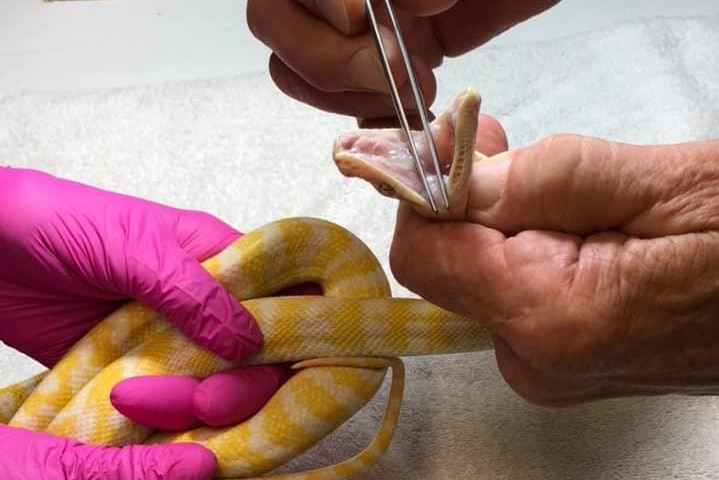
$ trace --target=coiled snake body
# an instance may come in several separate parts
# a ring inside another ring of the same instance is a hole
[[[268,473],[310,448],[352,416],[371,399],[383,382],[387,369],[392,367],[393,381],[382,426],[370,445],[356,456],[338,464],[306,472],[282,474],[272,478],[293,479],[348,479],[370,468],[388,448],[399,412],[403,385],[403,366],[397,357],[492,349],[489,334],[476,322],[444,310],[420,299],[391,298],[388,282],[378,260],[356,236],[331,222],[308,218],[293,218],[276,221],[250,232],[202,265],[242,302],[257,321],[264,335],[263,349],[241,364],[295,363],[296,372],[255,416],[240,424],[223,428],[204,427],[181,433],[155,432],[120,415],[109,402],[110,389],[122,379],[140,375],[179,374],[203,377],[233,366],[187,339],[166,320],[138,303],[130,303],[106,318],[77,343],[53,369],[25,381],[0,390],[0,422],[69,437],[93,444],[116,445],[194,440],[213,450],[218,460],[218,478],[250,478]],[[270,297],[273,293],[290,286],[310,282],[321,285],[324,296]],[[457,117],[476,116],[476,107],[465,113],[461,105]]]

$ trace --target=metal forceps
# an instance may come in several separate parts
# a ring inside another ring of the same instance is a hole
[[[438,212],[437,204],[432,194],[426,174],[422,166],[417,148],[413,139],[405,110],[400,98],[396,83],[393,78],[386,51],[381,38],[378,23],[373,9],[371,0],[365,0],[365,4],[369,21],[378,50],[384,72],[390,87],[390,93],[396,113],[405,136],[419,176],[422,182],[431,207],[434,213]],[[431,132],[429,122],[429,116],[423,96],[419,88],[415,72],[399,26],[395,11],[389,0],[384,0],[385,5],[393,28],[408,76],[422,124],[422,128],[432,159],[433,167],[437,177],[445,210],[449,208],[449,202],[447,189],[441,169],[437,151]]]

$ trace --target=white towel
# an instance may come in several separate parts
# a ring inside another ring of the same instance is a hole
[[[178,206],[206,210],[245,230],[288,215],[316,216],[340,223],[360,236],[373,249],[389,272],[387,257],[394,221],[395,203],[378,195],[369,185],[340,176],[330,158],[331,143],[338,132],[355,126],[352,120],[319,112],[284,97],[264,75],[82,93],[31,93],[0,97],[0,158],[3,164],[31,167],[98,186]],[[475,479],[719,479],[719,412],[715,398],[664,397],[612,400],[561,410],[537,408],[516,397],[500,378],[491,353],[408,359],[408,384],[400,424],[389,452],[364,479],[466,480]],[[506,126],[512,146],[525,145],[552,133],[572,132],[637,143],[658,143],[719,137],[719,17],[651,19],[538,44],[485,48],[447,63],[441,72],[437,111],[464,86],[475,86],[484,96],[483,110],[497,116]],[[349,456],[370,439],[384,400],[383,395],[311,452],[291,464],[292,468],[314,466]],[[7,384],[39,368],[8,349],[0,350],[0,379]],[[395,296],[410,294],[393,283]]]

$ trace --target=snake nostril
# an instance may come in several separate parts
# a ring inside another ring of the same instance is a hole
[[[396,198],[396,190],[392,187],[389,185],[385,183],[380,183],[375,186],[376,189],[383,195],[390,197]]]

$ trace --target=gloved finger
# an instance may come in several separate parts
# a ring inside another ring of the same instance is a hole
[[[219,253],[231,244],[243,236],[243,233],[237,230],[223,221],[206,212],[186,210],[178,210],[174,231],[176,235],[178,245],[190,256],[198,260],[203,261]]]
[[[697,215],[695,210],[686,205],[707,205],[705,198],[712,198],[715,159],[719,159],[715,142],[700,142],[663,146],[639,146],[574,135],[556,135],[525,148],[509,151],[476,165],[469,191],[468,215],[470,220],[511,234],[528,229],[551,230],[583,235],[599,231],[618,230],[631,236],[651,237],[685,233],[708,228],[707,220],[715,215]]]
[[[6,480],[25,480],[32,479],[55,480],[123,480],[127,479],[146,480],[210,480],[216,468],[216,460],[213,453],[198,444],[184,443],[146,446],[108,447],[83,444],[74,440],[53,435],[0,425],[0,446],[4,452],[0,459],[0,477]]]
[[[240,367],[215,374],[203,380],[195,391],[193,402],[195,415],[208,425],[214,427],[219,427],[236,424],[248,419],[258,412],[276,392],[292,375],[292,370],[287,365],[262,365],[256,366]]]
[[[263,365],[257,366],[239,367],[214,374],[203,380],[187,376],[173,375],[140,376],[123,380],[113,387],[110,397],[111,403],[123,415],[136,422],[152,428],[170,431],[183,431],[198,427],[204,424],[215,427],[237,424],[256,414],[292,374],[292,370],[286,365]]]
[[[132,377],[118,382],[111,391],[110,400],[115,409],[123,415],[133,421],[152,428],[168,431],[183,431],[198,427],[202,424],[199,418],[195,415],[193,401],[195,391],[200,384],[200,380],[193,377],[181,375],[154,375]]]
[[[240,361],[256,351],[262,344],[262,334],[254,319],[238,300],[234,297],[193,258],[175,244],[157,245],[162,253],[146,248],[139,251],[137,257],[127,260],[133,274],[129,287],[131,296],[168,318],[190,339],[229,361]]]

